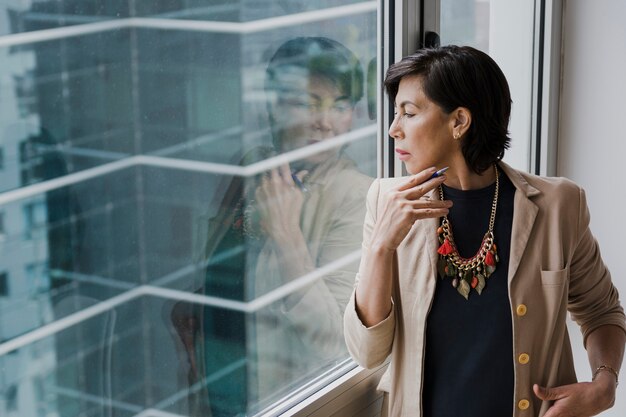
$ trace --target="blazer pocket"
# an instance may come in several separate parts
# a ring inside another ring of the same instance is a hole
[[[569,272],[567,267],[565,269],[553,271],[549,270],[541,270],[541,281],[544,286],[551,287],[562,286],[566,282]]]

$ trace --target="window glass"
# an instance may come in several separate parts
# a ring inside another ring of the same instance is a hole
[[[0,148],[5,158],[0,183],[0,211],[5,218],[0,253],[8,293],[0,303],[0,416],[146,416],[164,413],[180,416],[230,416],[258,414],[331,372],[348,357],[342,335],[342,313],[352,289],[360,254],[366,192],[377,171],[375,98],[377,89],[376,69],[378,2],[351,0],[284,1],[280,0],[203,1],[41,0],[27,2],[16,0],[0,4]]]
[[[533,127],[536,117],[532,117],[533,105],[533,90],[537,88],[537,80],[532,78],[535,65],[535,29],[539,24],[535,19],[535,1],[513,2],[490,0],[440,0],[440,30],[441,44],[469,45],[488,53],[500,67],[507,78],[513,102],[509,127],[511,144],[505,155],[504,160],[517,169],[530,170]]]
[[[440,0],[440,6],[441,16],[440,20],[441,40],[441,44],[455,44],[468,45],[489,53],[490,0]]]

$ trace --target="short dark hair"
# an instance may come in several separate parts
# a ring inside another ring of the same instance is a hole
[[[395,101],[401,79],[408,76],[422,76],[422,87],[426,96],[448,114],[459,107],[466,107],[472,114],[472,122],[462,144],[462,152],[467,163],[474,172],[480,174],[504,156],[505,150],[509,148],[508,126],[510,118],[511,102],[510,90],[504,74],[492,58],[485,53],[469,46],[460,46],[449,45],[441,47],[421,49],[389,67],[384,83],[387,92],[391,100]]]
[[[350,100],[353,105],[363,97],[363,81],[364,77],[362,68],[358,59],[350,50],[340,43],[331,39],[323,37],[299,37],[290,40],[281,45],[271,58],[267,68],[265,85],[267,90],[275,89],[277,81],[276,79],[286,67],[294,67],[301,68],[307,71],[309,77],[320,77],[327,80],[336,85]]]

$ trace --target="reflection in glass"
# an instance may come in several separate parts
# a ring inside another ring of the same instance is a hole
[[[349,294],[358,260],[365,191],[376,169],[375,120],[369,118],[363,94],[366,64],[373,65],[376,55],[376,3],[348,0],[301,2],[265,1],[155,2],[46,0],[27,2],[17,0],[0,5],[0,319],[0,416],[78,417],[147,416],[155,409],[182,416],[251,414],[320,374],[345,356],[338,317]],[[292,14],[304,22],[267,29],[257,19]],[[212,21],[252,22],[240,30],[223,30]],[[163,18],[176,27],[162,29]],[[348,7],[335,16],[334,6]],[[148,17],[139,23],[127,17]]]
[[[340,145],[273,168],[252,179],[233,178],[229,180],[216,216],[210,219],[203,263],[208,264],[200,292],[235,299],[254,299],[301,278],[334,261],[341,261],[359,249],[364,215],[364,200],[371,178],[360,172]],[[345,357],[341,317],[351,291],[358,264],[353,260],[250,316],[239,313],[179,304],[174,307],[172,317],[188,354],[191,386],[216,371],[216,363],[247,360],[246,373],[234,373],[222,383],[207,387],[206,397],[192,403],[200,404],[195,414],[229,415],[246,412],[246,398],[252,410],[268,406],[294,387]],[[303,37],[293,39],[280,46],[269,62],[265,78],[271,145],[250,150],[242,158],[246,164],[266,160],[277,154],[303,148],[347,133],[352,128],[355,108],[363,95],[363,70],[356,56],[344,46],[328,38]],[[217,333],[234,345],[223,349],[210,345]],[[216,358],[216,350],[230,352],[225,356],[223,352]],[[236,349],[243,345],[247,350]]]

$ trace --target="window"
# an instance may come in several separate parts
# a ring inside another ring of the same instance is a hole
[[[45,227],[47,214],[46,211],[46,205],[44,201],[37,201],[28,203],[23,207],[24,225],[24,231],[26,238],[31,239],[40,234]]]
[[[2,209],[21,212],[23,220],[9,263],[18,271],[24,271],[23,291],[9,296],[11,311],[25,311],[9,330],[0,324],[0,341],[32,330],[36,323],[74,318],[55,328],[40,326],[36,341],[52,352],[30,357],[37,368],[16,371],[27,392],[40,392],[48,413],[71,417],[89,414],[96,404],[107,414],[171,413],[178,415],[252,415],[280,405],[293,406],[294,393],[311,392],[312,382],[324,375],[332,379],[348,356],[343,341],[341,317],[353,284],[359,260],[366,191],[377,173],[378,1],[365,0],[156,2],[74,1],[35,1],[0,7],[0,19],[11,18],[0,36],[0,76],[8,85],[0,131],[16,125],[28,127],[16,143],[20,158],[11,174],[23,188],[3,195]],[[16,399],[18,414],[31,415],[34,401],[24,394]],[[7,351],[0,358],[15,364]],[[34,355],[28,344],[23,355]]]
[[[517,100],[511,129],[517,138],[529,138],[533,59],[525,59],[523,65],[509,55],[532,57],[533,1],[513,6],[485,0],[434,0],[393,2],[366,0],[258,0],[162,1],[158,2],[41,0],[0,5],[0,49],[0,78],[6,81],[0,132],[15,126],[28,126],[16,145],[19,155],[14,172],[0,165],[23,188],[0,194],[0,212],[22,214],[23,221],[7,261],[15,271],[24,271],[30,290],[9,292],[6,274],[2,309],[29,311],[7,326],[0,315],[0,360],[13,369],[23,389],[13,402],[18,415],[36,415],[35,400],[24,393],[37,392],[39,411],[70,417],[90,414],[96,406],[106,415],[277,415],[342,372],[352,372],[343,343],[341,318],[359,262],[365,192],[378,172],[400,174],[401,167],[382,139],[389,121],[380,86],[381,69],[416,48],[420,31],[434,23],[444,43],[469,43],[495,54],[521,100]],[[36,339],[16,349],[6,343],[37,326]],[[520,144],[518,168],[528,164],[529,145]],[[434,4],[438,14],[419,23]],[[33,368],[18,367],[29,354]],[[37,325],[70,317],[58,326]],[[501,30],[514,21],[516,30]]]
[[[25,276],[26,274],[28,292],[31,296],[35,296],[50,289],[50,284],[48,266],[47,262],[34,262],[26,265],[25,270]]]
[[[9,284],[8,280],[9,276],[8,277],[8,272],[4,271],[0,273],[0,296],[5,297],[9,296]]]
[[[6,405],[7,411],[12,412],[14,412],[18,410],[17,398],[18,398],[18,386],[16,385],[11,385],[7,390],[5,395],[6,397]]]

